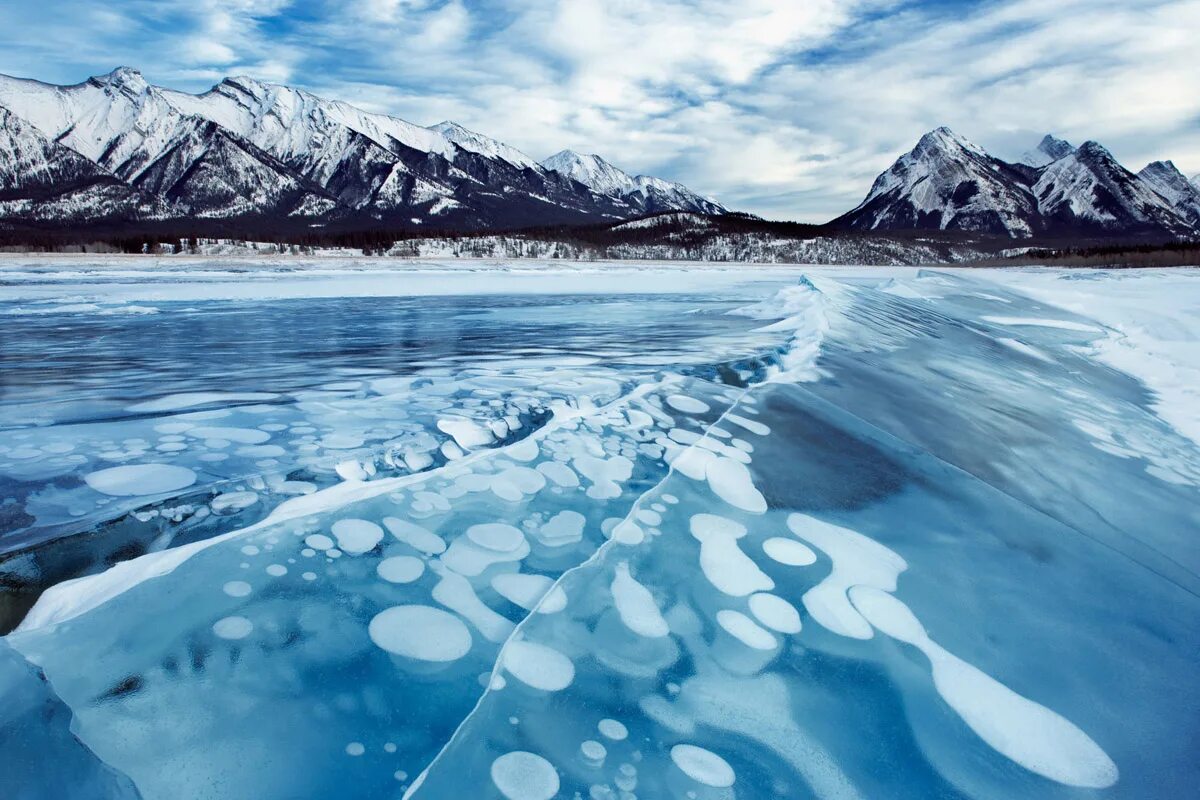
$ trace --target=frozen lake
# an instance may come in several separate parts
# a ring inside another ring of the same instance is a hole
[[[456,262],[11,259],[0,262],[0,633],[0,795],[27,798],[612,798],[1131,798],[1188,796],[1200,782],[1195,752],[1200,695],[1200,271],[1074,272]]]

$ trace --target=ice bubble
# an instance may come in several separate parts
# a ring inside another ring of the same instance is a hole
[[[470,526],[466,532],[467,537],[475,544],[485,549],[503,553],[509,553],[518,549],[525,543],[525,537],[520,530],[510,525],[502,523],[486,523]]]
[[[231,640],[239,640],[249,635],[253,629],[253,625],[250,620],[240,616],[230,616],[218,620],[212,627],[213,632],[220,638]]]
[[[232,597],[244,597],[250,594],[252,590],[251,585],[244,581],[231,581],[224,584],[223,589],[224,593]]]
[[[930,639],[921,623],[903,602],[879,588],[859,584],[848,591],[853,604],[869,623],[891,637],[915,646],[930,662],[935,688],[950,707],[991,747],[1027,769],[1062,784],[1090,788],[1105,788],[1114,784],[1119,776],[1118,769],[1103,749],[1073,723],[1047,708],[1018,694],[982,671],[952,654]]]
[[[558,691],[564,689],[573,682],[575,674],[574,666],[568,657],[556,650],[547,646],[527,641],[509,641],[504,647],[501,657],[502,663],[505,669],[524,684],[543,691]]]
[[[571,510],[565,510],[557,513],[541,526],[534,536],[545,546],[555,547],[578,543],[582,538],[586,519],[581,513]]]
[[[641,527],[631,520],[623,520],[612,528],[611,533],[612,539],[623,544],[633,546],[637,545],[644,541],[645,537],[645,533]]]
[[[252,545],[248,544],[241,547],[240,552],[248,556],[253,556],[257,555],[261,552],[259,547],[256,545]]]
[[[280,564],[271,564],[266,568],[266,572],[273,577],[281,577],[287,574],[288,571],[286,567]]]
[[[781,537],[773,537],[766,540],[762,546],[764,553],[777,562],[788,566],[806,566],[815,563],[817,559],[816,555],[811,549],[799,542]]]
[[[307,546],[315,550],[322,551],[327,551],[334,547],[334,541],[328,536],[321,534],[313,534],[306,537],[304,541]]]
[[[491,582],[492,588],[503,597],[514,604],[526,610],[533,610],[553,585],[553,580],[546,576],[540,575],[513,573],[504,573],[494,577]]]
[[[346,745],[345,750],[346,754],[353,757],[362,756],[365,752],[365,746],[360,742],[351,742]]]
[[[536,469],[557,486],[569,488],[577,487],[579,483],[578,476],[568,465],[555,461],[545,461],[537,465]]]
[[[549,800],[559,792],[560,780],[554,766],[543,757],[526,751],[513,751],[499,757],[492,764],[490,773],[493,782],[502,795],[509,800]]]
[[[514,467],[506,469],[491,479],[490,484],[491,491],[499,498],[513,502],[521,501],[524,496],[534,494],[541,490],[546,484],[546,476],[536,470],[525,467]]]
[[[660,513],[649,509],[639,509],[635,515],[638,521],[649,526],[655,526],[660,525],[662,521],[662,517]]]
[[[800,632],[802,626],[798,611],[792,604],[774,594],[766,593],[756,593],[749,598],[749,607],[754,616],[764,625],[780,633],[793,634]]]
[[[342,551],[352,555],[356,555],[368,552],[375,548],[383,538],[383,529],[375,523],[367,520],[351,518],[336,521],[331,527],[331,531],[337,539],[338,546]]]
[[[602,736],[614,741],[621,741],[627,738],[628,732],[626,726],[617,720],[609,718],[604,718],[598,724],[598,729]]]
[[[196,480],[196,475],[192,470],[185,467],[164,464],[152,463],[113,467],[90,473],[83,478],[88,486],[98,492],[112,496],[130,496],[149,495],[175,491],[191,486]]]
[[[346,460],[335,465],[335,472],[345,481],[365,481],[369,476],[366,470],[361,463],[355,460]]]
[[[873,635],[872,627],[850,602],[846,593],[851,586],[864,585],[887,591],[895,591],[899,574],[908,567],[903,558],[886,547],[855,531],[827,523],[805,514],[793,513],[787,518],[787,525],[794,534],[822,550],[832,560],[832,570],[822,581],[802,595],[802,602],[814,620],[834,633],[855,639],[870,639]]]
[[[598,767],[602,765],[607,755],[607,750],[604,745],[597,741],[593,740],[586,740],[580,744],[580,752],[584,760],[589,766]]]
[[[498,643],[505,641],[511,634],[515,626],[511,621],[497,613],[479,599],[470,581],[434,562],[433,569],[439,572],[440,579],[432,591],[433,599],[467,619],[489,640]]]
[[[494,437],[491,431],[470,420],[463,418],[447,418],[437,421],[437,428],[452,437],[459,447],[465,450],[487,445],[494,441]]]
[[[402,605],[383,610],[369,622],[368,631],[371,640],[379,647],[391,653],[415,660],[434,662],[449,662],[462,658],[470,651],[472,643],[471,635],[465,624],[457,617],[444,610],[424,605]]]
[[[540,451],[538,443],[536,440],[528,438],[512,445],[505,450],[505,455],[519,462],[528,462],[533,460],[538,456]],[[506,429],[510,426],[502,421],[497,421]]]
[[[670,629],[654,600],[653,596],[647,588],[631,576],[627,561],[617,564],[616,575],[611,585],[611,590],[618,613],[625,626],[638,635],[648,638],[659,638],[669,635]]]
[[[670,751],[671,758],[675,765],[690,778],[698,783],[715,788],[728,788],[735,783],[735,771],[723,758],[708,750],[691,744],[677,744]]]
[[[209,440],[218,440],[249,445],[266,443],[270,438],[270,434],[262,430],[231,427],[205,427],[190,428],[187,433],[191,437]]]
[[[383,559],[377,566],[377,573],[382,579],[391,583],[404,584],[413,582],[420,578],[425,569],[424,563],[418,558],[410,556],[397,556]]]
[[[710,407],[702,401],[684,395],[674,394],[667,397],[666,401],[669,406],[681,412],[692,414],[700,414],[708,411]]]
[[[555,583],[546,594],[537,607],[538,614],[552,614],[560,612],[565,609],[568,603],[568,597],[560,584]]]
[[[729,504],[744,511],[758,514],[765,513],[767,506],[766,500],[755,486],[750,471],[743,463],[728,457],[715,457],[708,462],[706,468],[706,476],[709,486],[716,495]]]
[[[316,580],[317,576],[314,572],[309,571],[302,573],[302,578],[306,581],[312,581]]]
[[[573,464],[575,469],[594,483],[587,491],[587,495],[594,499],[609,499],[619,497],[621,493],[620,482],[628,480],[632,474],[633,462],[627,457],[618,455],[608,459],[601,458],[587,454],[574,457]]]
[[[764,424],[733,413],[729,413],[724,416],[725,420],[731,422],[756,435],[765,436],[770,434],[770,428]]]
[[[324,435],[320,442],[321,446],[327,449],[353,449],[363,445],[364,440],[361,435],[345,432],[334,432]]]
[[[730,609],[724,609],[717,612],[717,623],[729,634],[751,648],[757,650],[772,650],[777,643],[774,637],[748,617],[741,613]]]
[[[389,753],[393,753],[397,752],[398,746],[393,742],[384,742],[383,748],[385,752]]]
[[[398,540],[423,553],[434,555],[443,553],[446,549],[446,543],[441,537],[418,525],[393,517],[385,517],[382,521],[387,530]]]
[[[256,492],[250,491],[237,491],[220,494],[210,502],[211,509],[217,512],[227,510],[240,510],[248,507],[258,502],[258,496]]]
[[[690,529],[693,537],[701,543],[700,562],[701,570],[712,585],[722,592],[732,596],[746,596],[758,591],[770,591],[776,584],[738,547],[737,540],[746,534],[745,526],[721,516],[702,513],[693,516],[690,521]]]

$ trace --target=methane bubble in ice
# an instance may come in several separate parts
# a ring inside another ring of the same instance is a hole
[[[802,543],[780,537],[773,537],[768,539],[763,543],[762,548],[766,555],[781,564],[792,566],[805,566],[813,564],[817,559],[815,553]]]
[[[678,394],[673,394],[666,398],[667,404],[679,411],[690,414],[700,414],[709,410],[709,406],[701,400]]]
[[[507,642],[502,654],[502,663],[506,670],[528,686],[545,691],[559,691],[570,685],[574,679],[575,669],[569,658],[553,648],[532,642],[518,640]]]
[[[501,756],[494,761],[491,767],[491,777],[494,784],[504,797],[510,800],[549,800],[558,793],[560,786],[559,776],[552,764],[543,757],[527,751],[513,751]]]
[[[925,629],[907,605],[889,593],[873,587],[861,585],[850,588],[850,598],[869,623],[891,637],[914,646],[924,654],[931,666],[934,686],[945,701],[988,745],[1027,769],[1062,784],[1090,788],[1105,788],[1117,782],[1118,769],[1105,752],[1082,730],[1055,712],[1017,693],[972,665],[952,654],[930,639]]]
[[[101,470],[86,475],[84,479],[88,486],[100,493],[112,496],[130,496],[149,495],[175,491],[191,486],[196,480],[196,475],[192,470],[185,467],[155,463],[119,466]]]
[[[383,530],[376,524],[367,520],[357,519],[342,519],[333,524],[331,530],[336,538],[340,549],[348,554],[357,555],[371,551],[383,539]]]
[[[231,581],[224,584],[223,591],[228,595],[232,597],[243,597],[247,596],[251,593],[252,589],[251,585],[244,581]]]
[[[736,777],[733,768],[722,758],[709,750],[690,744],[677,744],[670,751],[671,759],[680,770],[697,783],[716,788],[727,788],[733,785]]]
[[[605,718],[598,723],[598,730],[604,737],[614,741],[621,741],[627,738],[628,731],[625,725],[615,719]]]
[[[368,625],[369,636],[376,645],[391,653],[419,661],[436,662],[451,662],[463,657],[469,652],[472,642],[470,631],[459,618],[443,610],[423,605],[403,605],[390,608],[376,615]]]
[[[411,556],[395,556],[383,560],[377,566],[377,574],[383,579],[391,583],[402,584],[410,583],[420,578],[424,571],[424,563],[418,558]]]
[[[213,632],[220,638],[232,640],[238,640],[246,637],[253,629],[253,625],[246,617],[236,616],[230,616],[218,620],[212,627]]]

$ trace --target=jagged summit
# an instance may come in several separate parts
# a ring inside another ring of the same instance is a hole
[[[1023,155],[1017,162],[1034,167],[1043,167],[1074,152],[1075,148],[1065,140],[1057,138],[1050,134],[1046,134],[1036,147]]]

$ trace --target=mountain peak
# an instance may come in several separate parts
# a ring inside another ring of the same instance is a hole
[[[927,133],[922,136],[913,152],[918,155],[931,152],[945,152],[966,151],[977,154],[984,155],[984,150],[956,133],[948,127],[942,126]]]
[[[126,66],[119,66],[105,75],[92,77],[92,80],[97,83],[125,88],[138,92],[148,88],[148,84],[139,70]]]
[[[1043,167],[1074,152],[1075,148],[1068,141],[1056,137],[1051,134],[1045,134],[1035,149],[1025,153],[1017,162],[1034,167]]]
[[[539,166],[532,157],[504,143],[468,129],[460,124],[449,120],[444,121],[429,127],[429,130],[437,132],[464,150],[492,158],[499,158],[521,168],[535,168]]]

